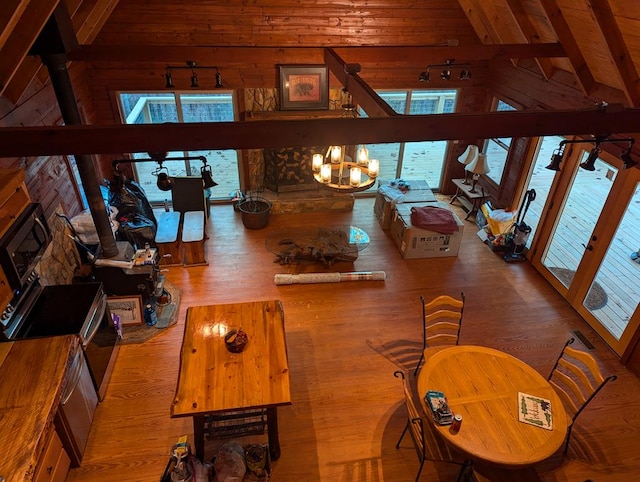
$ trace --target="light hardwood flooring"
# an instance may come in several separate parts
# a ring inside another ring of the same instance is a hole
[[[413,370],[418,359],[421,343],[421,312],[419,296],[432,297],[443,293],[457,295],[463,290],[467,299],[460,343],[494,347],[518,357],[546,376],[565,341],[578,329],[596,346],[592,352],[605,374],[614,373],[619,377],[595,399],[576,425],[568,456],[557,455],[545,463],[525,471],[502,473],[496,469],[479,467],[492,480],[519,481],[632,481],[640,471],[640,454],[637,448],[637,435],[640,431],[640,380],[619,364],[615,356],[560,296],[528,263],[506,263],[478,240],[474,223],[465,221],[464,239],[458,257],[403,260],[388,233],[381,229],[373,215],[373,199],[357,199],[354,212],[273,215],[265,230],[247,230],[230,206],[212,206],[206,254],[210,266],[189,268],[171,267],[166,278],[183,290],[178,323],[143,344],[122,346],[105,400],[99,405],[82,466],[71,471],[67,481],[159,481],[172,446],[183,433],[192,436],[192,425],[189,419],[170,419],[169,412],[176,384],[185,313],[188,306],[256,300],[281,299],[284,307],[293,404],[279,409],[281,458],[273,463],[272,480],[276,482],[393,482],[414,481],[419,462],[408,438],[399,450],[394,447],[406,421],[400,383],[392,374],[396,369]],[[273,281],[275,273],[322,271],[322,266],[280,266],[265,246],[265,237],[275,229],[351,223],[368,231],[372,241],[353,264],[335,264],[334,271],[385,270],[387,281],[276,286]],[[421,480],[440,481],[455,480],[456,468],[426,462]]]

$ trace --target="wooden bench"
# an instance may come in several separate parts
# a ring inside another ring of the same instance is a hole
[[[182,234],[181,238],[184,255],[184,267],[203,265],[209,265],[205,258],[204,250],[205,232],[205,215],[204,211],[188,211],[183,214],[182,227]]]
[[[159,265],[164,266],[180,265],[183,263],[179,233],[180,228],[181,212],[172,211],[170,212],[163,212],[157,217],[158,225],[155,240],[160,258]]]

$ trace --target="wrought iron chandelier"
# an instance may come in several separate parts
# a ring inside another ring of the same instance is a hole
[[[370,188],[374,183],[379,173],[379,159],[369,159],[368,150],[365,145],[356,146],[338,145],[329,146],[325,154],[313,154],[312,167],[315,181],[324,187],[341,192],[348,193],[363,191]],[[350,95],[347,91],[347,102],[342,105],[342,118],[358,118],[356,107],[352,102]]]

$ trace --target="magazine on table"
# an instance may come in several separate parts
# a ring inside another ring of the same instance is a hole
[[[549,430],[553,430],[553,420],[550,400],[520,392],[518,394],[518,407],[519,421],[525,423],[537,426]]]
[[[441,391],[429,390],[425,396],[425,400],[431,411],[435,422],[441,425],[450,425],[453,421],[453,414],[448,404],[445,394]]]

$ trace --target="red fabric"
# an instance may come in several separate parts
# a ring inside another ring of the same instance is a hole
[[[411,222],[414,227],[434,231],[443,234],[452,234],[458,231],[459,228],[452,212],[445,208],[425,206],[425,207],[411,207]]]

